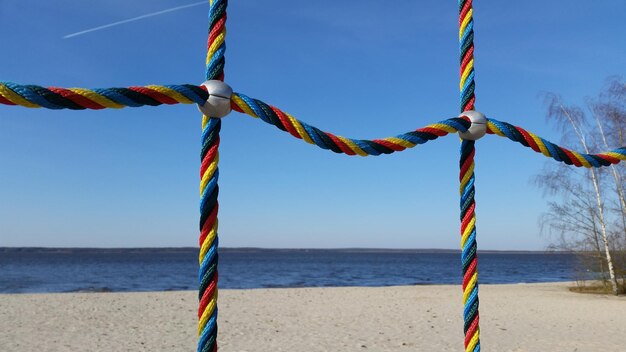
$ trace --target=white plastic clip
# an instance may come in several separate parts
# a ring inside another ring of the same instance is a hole
[[[471,122],[471,124],[467,131],[468,132],[458,132],[461,139],[468,140],[478,140],[486,134],[487,124],[487,119],[485,115],[477,111],[472,110],[468,110],[459,115],[459,117],[465,116],[469,118]]]
[[[206,117],[223,118],[231,112],[231,97],[233,92],[230,86],[219,80],[208,80],[201,84],[205,86],[209,95],[206,101],[202,106],[198,104],[198,108]]]

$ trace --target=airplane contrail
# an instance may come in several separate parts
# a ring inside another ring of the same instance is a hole
[[[201,5],[209,3],[206,0],[204,1],[198,2],[186,5],[179,6],[155,12],[124,20],[92,28],[70,34],[64,36],[63,39],[66,39],[78,36],[92,32],[135,21],[171,12],[177,11],[183,9]]]

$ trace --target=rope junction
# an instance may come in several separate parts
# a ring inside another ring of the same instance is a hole
[[[259,119],[311,144],[330,151],[349,155],[374,156],[402,151],[452,133],[467,133],[471,126],[475,103],[473,24],[472,0],[459,0],[460,96],[461,115],[392,137],[370,140],[347,138],[320,130],[275,107],[240,93],[231,93],[230,104],[232,109]],[[0,104],[37,108],[79,110],[185,104],[206,104],[210,95],[206,87],[191,84],[134,86],[126,88],[102,88],[98,89],[45,87],[0,81]],[[199,294],[198,325],[198,352],[217,352],[218,229],[218,168],[221,119],[203,115],[200,178]],[[460,150],[460,209],[463,287],[465,352],[480,351],[477,258],[474,173],[475,140],[462,139]],[[594,168],[616,164],[626,159],[626,146],[597,154],[579,153],[557,145],[519,127],[493,119],[486,119],[486,133],[505,137],[557,161],[578,167]],[[224,81],[226,21],[227,0],[210,0],[209,33],[205,79]]]

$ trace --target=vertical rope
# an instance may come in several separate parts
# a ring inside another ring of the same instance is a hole
[[[480,351],[479,328],[477,268],[477,255],[476,228],[475,203],[474,196],[475,192],[474,183],[475,179],[474,174],[474,141],[468,140],[462,140],[461,146],[460,169],[460,190],[461,198],[460,202],[461,218],[461,243],[462,253],[461,258],[463,273],[463,281],[462,285],[463,291],[464,313],[464,326],[465,338],[464,342],[466,352]]]
[[[218,182],[219,172],[218,168],[221,119],[202,116],[202,138],[200,180],[200,230],[199,243],[200,247],[199,260],[199,288],[198,331],[199,339],[197,352],[217,352],[217,290],[218,272],[217,268],[218,260],[218,238],[217,234],[218,224],[217,216],[218,210],[218,195],[219,191]],[[223,81],[224,77],[225,28],[227,0],[211,0],[209,14],[209,33],[206,66],[206,80],[218,79]]]
[[[475,88],[474,75],[474,46],[473,39],[474,35],[473,26],[473,15],[472,0],[459,0],[459,9],[460,13],[459,20],[460,65],[460,70],[461,112],[469,110],[474,110],[475,96],[474,92]]]
[[[467,140],[462,140],[460,151],[460,195],[461,243],[462,253],[461,257],[463,276],[464,330],[465,336],[464,343],[466,352],[475,352],[480,351],[479,324],[479,308],[477,273],[477,255],[475,203],[474,170],[475,141]],[[460,84],[460,102],[461,112],[474,110],[475,98],[475,92],[474,72],[473,15],[472,0],[459,0]]]

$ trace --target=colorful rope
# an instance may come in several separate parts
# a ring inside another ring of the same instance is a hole
[[[478,297],[477,254],[475,202],[474,196],[475,192],[474,184],[475,180],[474,173],[474,167],[475,141],[466,140],[462,140],[461,145],[460,170],[460,198],[461,242],[462,253],[461,258],[463,277],[462,285],[464,309],[463,313],[464,319],[464,328],[465,336],[464,343],[466,351],[480,351],[479,326],[479,314],[478,310],[479,302]]]
[[[353,139],[335,135],[321,130],[296,119],[291,115],[282,111],[259,100],[253,99],[239,93],[234,93],[232,99],[232,109],[247,114],[255,118],[259,118],[265,122],[271,124],[284,131],[289,132],[292,136],[336,153],[365,156],[372,155],[389,154],[411,148],[442,136],[459,131],[466,132],[471,123],[468,118],[451,118],[410,132],[387,138],[371,140],[365,140]]]
[[[561,147],[519,127],[492,119],[489,119],[487,125],[487,133],[494,134],[504,137],[528,147],[537,152],[569,165],[580,166],[589,168],[594,167],[608,166],[612,164],[616,164],[626,159],[626,146],[598,154],[588,154],[580,153]]]
[[[460,54],[460,80],[461,102],[461,111],[474,110],[475,97],[474,66],[474,45],[473,40],[474,36],[473,25],[473,13],[472,0],[459,0],[459,32]]]
[[[92,109],[96,110],[108,108],[138,107],[147,105],[154,106],[165,104],[171,105],[180,103],[185,104],[203,104],[208,96],[205,88],[194,85],[153,85],[123,88],[109,88],[99,89],[44,87],[33,85],[21,85],[10,82],[0,82],[0,104],[11,105],[18,105],[30,108],[67,109],[76,110]]]
[[[199,258],[199,294],[198,323],[198,352],[217,352],[217,319],[218,311],[217,307],[218,287],[218,221],[217,217],[219,205],[218,200],[219,189],[218,185],[219,169],[218,170],[221,119],[202,116],[202,139],[200,177],[200,230],[199,243],[200,247]],[[207,80],[217,79],[223,81],[224,76],[225,50],[225,42],[226,0],[211,0],[209,14],[209,33],[207,46],[206,75]]]
[[[0,82],[0,104],[15,105],[32,108],[65,109],[77,110],[151,106],[166,104],[203,104],[208,96],[205,87],[187,84],[181,85],[160,85],[134,86],[126,88],[102,88],[98,89],[46,87],[34,85],[22,85],[10,82]],[[233,109],[270,123],[298,138],[322,148],[350,155],[373,155],[388,154],[406,149],[447,134],[459,131],[465,132],[470,123],[453,118],[399,136],[373,140],[360,140],[350,139],[322,131],[299,120],[275,107],[235,92],[232,98]],[[547,156],[569,165],[589,167],[607,166],[626,159],[626,147],[598,154],[589,154],[579,153],[552,143],[522,128],[489,118],[487,133],[506,137]],[[223,67],[223,58],[218,66]],[[223,28],[223,20],[218,24]],[[470,101],[475,99],[472,94]]]
[[[460,195],[461,243],[462,253],[461,257],[463,278],[462,284],[464,309],[463,313],[464,321],[464,331],[465,335],[464,344],[466,352],[480,351],[479,306],[478,292],[477,253],[475,203],[475,191],[474,184],[475,180],[474,169],[475,141],[467,140],[462,140],[460,151]],[[475,99],[473,25],[473,15],[472,0],[459,0],[459,34],[460,56],[460,102],[461,112],[474,110]]]

